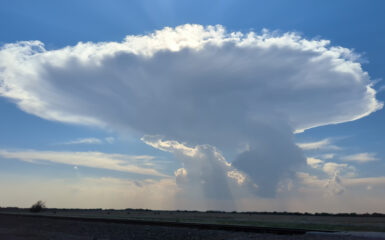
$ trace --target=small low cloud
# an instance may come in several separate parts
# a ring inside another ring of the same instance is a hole
[[[244,174],[242,174],[242,172],[236,170],[232,170],[227,172],[227,176],[236,180],[239,185],[241,185],[245,182],[246,178]]]
[[[329,176],[339,175],[348,176],[355,176],[356,172],[356,171],[355,167],[350,165],[346,163],[326,162],[323,160],[313,157],[308,157],[306,160],[308,166],[312,167],[311,168],[320,170],[325,173]]]
[[[345,190],[343,185],[342,184],[340,176],[339,178],[339,173],[336,171],[328,180],[325,186],[328,191],[329,194],[334,195],[338,195],[342,194]]]
[[[352,176],[355,174],[355,168],[345,163],[338,163],[332,162],[328,162],[323,165],[322,170],[327,174],[331,176],[335,175],[336,174],[340,175],[341,174],[345,175]]]
[[[303,172],[297,172],[297,177],[299,181],[298,185],[302,187],[302,192],[303,191],[307,193],[314,191],[319,193],[317,194],[322,194],[323,196],[324,197],[329,198],[337,195],[341,195],[345,190],[345,188],[342,182],[341,178],[337,172],[335,172],[331,175],[326,178],[319,178],[318,176],[310,175],[309,173]],[[308,190],[307,187],[311,187]]]
[[[313,168],[321,168],[324,163],[324,161],[316,158],[310,157],[309,156],[306,160],[308,165],[312,167]]]
[[[344,156],[340,158],[342,161],[353,162],[362,163],[374,161],[380,160],[376,157],[376,153],[372,153],[364,152],[365,153],[361,153],[349,155]]]

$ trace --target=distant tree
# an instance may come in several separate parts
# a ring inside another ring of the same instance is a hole
[[[44,210],[45,207],[46,209],[45,203],[42,201],[40,200],[38,201],[34,204],[31,206],[30,211],[35,213],[40,212]]]

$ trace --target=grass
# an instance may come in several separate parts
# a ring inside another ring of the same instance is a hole
[[[73,217],[99,218],[114,219],[144,220],[149,221],[161,221],[174,222],[197,223],[220,224],[282,228],[290,228],[325,231],[360,231],[385,232],[385,216],[325,216],[281,214],[264,214],[209,212],[166,211],[126,210],[81,210],[47,209],[44,212],[38,213],[40,215],[54,216]],[[35,214],[37,213],[31,213],[26,209],[16,209],[6,211],[0,208],[0,213],[5,212],[19,214]]]

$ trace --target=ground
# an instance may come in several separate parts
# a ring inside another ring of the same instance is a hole
[[[6,215],[0,214],[0,240],[11,240],[85,240],[108,240],[130,239],[135,240],[152,239],[156,240],[160,239],[175,240],[180,239],[187,240],[200,239],[211,240],[218,239],[241,240],[257,239],[276,240],[296,239],[301,240],[325,239],[329,240],[346,239],[352,240],[365,239],[371,240],[380,239],[385,239],[381,237],[382,233],[377,236],[369,238],[360,236],[325,234],[314,233],[299,235],[283,235],[265,234],[212,230],[206,230],[182,227],[170,227],[160,226],[127,224],[92,222],[87,222],[74,220],[54,219],[40,218],[17,215]]]

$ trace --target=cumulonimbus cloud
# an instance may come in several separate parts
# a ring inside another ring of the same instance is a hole
[[[284,118],[294,130],[299,131],[317,126],[355,120],[381,108],[382,104],[377,101],[368,74],[362,70],[360,63],[355,61],[356,56],[351,50],[340,47],[328,47],[329,40],[307,40],[294,33],[277,34],[265,32],[259,35],[255,33],[227,33],[222,26],[183,25],[175,28],[167,28],[145,36],[127,36],[123,42],[80,43],[57,50],[45,50],[43,42],[29,41],[7,44],[1,47],[0,55],[1,83],[0,94],[15,101],[23,110],[47,119],[84,124],[94,123],[108,126],[127,127],[149,132],[159,132],[156,122],[164,126],[166,122],[178,131],[189,123],[190,129],[202,128],[207,125],[214,130],[225,127],[234,121],[251,124],[267,113]]]
[[[235,151],[241,143],[249,146],[234,162],[234,166],[248,173],[261,187],[265,182],[268,188],[274,188],[281,175],[287,175],[288,169],[305,162],[305,158],[293,141],[292,133],[319,126],[350,121],[361,118],[381,108],[383,104],[377,101],[369,76],[362,68],[355,53],[346,48],[331,46],[329,40],[305,39],[295,33],[277,34],[273,32],[250,33],[228,32],[221,26],[204,26],[188,24],[174,28],[166,28],[147,35],[128,36],[121,42],[80,43],[60,49],[47,50],[41,41],[28,41],[6,44],[0,49],[0,95],[14,101],[22,110],[46,119],[71,123],[100,126],[119,131],[126,130],[149,135],[161,135],[170,139],[195,145],[210,144],[226,151]],[[275,176],[270,181],[267,176]]]

